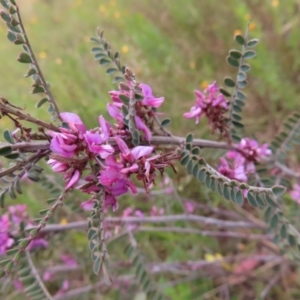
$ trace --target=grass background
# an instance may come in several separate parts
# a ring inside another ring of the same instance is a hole
[[[194,100],[194,89],[202,89],[215,80],[221,85],[225,75],[235,75],[234,70],[224,62],[229,50],[238,47],[233,40],[233,34],[244,31],[249,21],[250,36],[260,38],[261,42],[257,48],[258,55],[251,63],[252,69],[250,73],[247,105],[244,113],[246,129],[246,136],[255,136],[262,142],[271,140],[273,135],[278,131],[285,116],[299,107],[300,79],[300,4],[299,0],[228,0],[224,1],[214,0],[118,0],[27,0],[19,1],[24,22],[30,40],[45,76],[51,87],[61,111],[71,111],[78,114],[89,127],[96,127],[99,114],[107,115],[105,107],[110,98],[108,91],[116,88],[100,66],[92,59],[90,38],[98,27],[104,29],[106,38],[110,41],[114,50],[120,50],[122,62],[135,71],[138,81],[150,84],[156,95],[165,97],[165,102],[160,110],[167,116],[172,118],[172,132],[184,135],[191,131],[199,138],[212,138],[205,120],[195,127],[194,122],[183,118],[181,114],[189,110]],[[34,115],[48,121],[49,115],[43,108],[34,110],[34,105],[40,99],[29,94],[30,88],[30,80],[21,76],[27,72],[26,66],[15,62],[20,48],[9,43],[6,38],[5,24],[0,22],[0,95],[17,105],[24,107]],[[185,242],[175,235],[164,234],[154,237],[147,233],[141,239],[144,248],[152,247],[156,255],[160,254],[162,260],[185,260],[188,247],[190,257],[201,257],[208,249],[213,253],[231,251],[237,245],[230,245],[228,249],[222,248],[219,242],[205,238],[186,237]],[[213,288],[213,280],[202,280],[192,283],[184,283],[168,289],[167,293],[174,299],[201,299],[194,295]],[[193,181],[182,179],[179,183],[179,189],[182,194],[204,202],[213,201],[213,205],[218,205],[219,199],[211,200],[206,191],[199,192]],[[36,191],[30,190],[22,200],[30,204],[32,212],[44,207],[40,201],[36,201]],[[289,299],[281,290],[276,288],[272,299]],[[242,289],[233,292],[233,299],[245,299],[246,292]],[[78,235],[71,238],[75,246],[80,248],[82,236]],[[1,119],[1,129],[12,126],[7,119]],[[123,206],[132,204],[132,200],[126,199]],[[257,284],[250,288],[259,290],[261,286]],[[182,247],[172,247],[180,241]]]

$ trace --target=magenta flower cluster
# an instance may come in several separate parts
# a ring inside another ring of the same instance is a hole
[[[268,158],[272,153],[267,144],[259,145],[257,141],[249,138],[243,138],[240,143],[236,145],[234,150],[228,152],[225,157],[220,158],[220,163],[218,167],[218,171],[223,175],[234,180],[247,182],[248,175],[255,173],[255,163],[260,162]]]
[[[205,116],[208,120],[210,126],[215,133],[216,129],[221,136],[226,136],[228,128],[226,121],[225,113],[228,109],[228,104],[224,96],[220,93],[216,82],[214,82],[206,88],[203,93],[198,90],[195,91],[196,99],[195,103],[192,107],[189,112],[182,114],[185,118],[189,119],[196,118],[196,124],[198,124],[201,116]]]
[[[125,105],[121,100],[123,96],[131,98],[130,81],[127,86],[124,84],[119,86],[119,90],[110,92],[112,103],[107,104],[107,109],[109,113],[117,122],[114,126],[110,125],[101,115],[99,118],[99,128],[88,130],[78,115],[66,112],[59,115],[67,125],[66,127],[60,127],[60,132],[48,131],[52,138],[50,147],[53,152],[48,162],[54,172],[62,173],[66,184],[66,189],[74,188],[80,180],[84,171],[88,173],[77,188],[86,193],[91,194],[103,190],[105,193],[105,207],[111,206],[115,211],[118,206],[116,197],[124,194],[130,191],[134,194],[136,193],[136,187],[132,179],[133,173],[136,179],[142,182],[147,192],[154,181],[156,176],[155,171],[158,170],[162,173],[164,168],[172,164],[173,157],[170,157],[166,154],[155,154],[153,146],[137,146],[130,149],[124,140],[130,138],[131,135],[124,121],[122,113],[122,106]],[[163,102],[165,98],[155,98],[149,85],[141,84],[139,85],[143,98],[141,101],[137,101],[135,106],[136,110],[135,122],[137,127],[144,136],[144,141],[150,141],[152,136],[151,131],[153,124],[153,119],[156,113],[153,109],[159,107]],[[81,204],[84,209],[91,209],[93,206],[93,197],[89,200]],[[87,164],[92,160],[97,163],[97,166]]]
[[[26,205],[17,205],[8,207],[8,212],[0,216],[0,255],[2,255],[16,243],[19,238],[22,238],[21,225],[22,222],[25,226],[25,229],[28,229],[34,226],[29,217],[27,213],[27,209]],[[36,247],[48,247],[48,242],[44,239],[40,237],[35,239],[31,242],[29,246],[29,250]]]

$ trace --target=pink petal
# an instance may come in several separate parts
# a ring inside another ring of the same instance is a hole
[[[115,139],[121,152],[124,156],[128,156],[130,153],[130,151],[127,145],[120,137],[116,136],[115,135]]]
[[[150,146],[138,146],[134,148],[133,148],[131,152],[136,160],[143,156],[149,155],[153,151],[154,147]]]
[[[195,117],[200,115],[202,111],[203,110],[199,107],[193,109],[192,107],[191,111],[183,114],[184,117],[189,119],[190,118],[195,118]]]
[[[74,186],[79,180],[81,176],[81,172],[80,174],[79,170],[75,170],[70,180],[69,179],[67,186],[66,184],[66,189],[68,189]]]
[[[75,113],[63,112],[64,113],[60,113],[60,116],[63,120],[64,121],[68,123],[70,122],[71,123],[79,123],[83,124],[83,123],[79,116],[76,114]]]
[[[145,97],[152,96],[152,90],[150,86],[146,84],[142,83],[138,86],[142,89],[142,92]]]
[[[107,141],[109,137],[109,131],[105,120],[102,115],[101,117],[100,115],[99,120],[100,125],[102,132],[102,136],[104,141]]]
[[[94,204],[94,203],[93,199],[90,199],[90,200],[83,202],[80,204],[80,207],[84,209],[84,210],[88,210],[89,211],[93,208]]]
[[[136,124],[138,129],[144,132],[145,138],[148,141],[150,141],[152,137],[152,134],[150,130],[145,124],[140,117],[136,116],[135,117]]]

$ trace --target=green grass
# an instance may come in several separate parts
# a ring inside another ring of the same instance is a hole
[[[104,29],[106,38],[110,41],[114,50],[121,50],[121,61],[136,72],[137,80],[151,85],[156,95],[166,97],[161,111],[173,120],[171,129],[175,133],[185,135],[191,130],[197,138],[212,138],[206,122],[202,121],[195,128],[194,121],[183,119],[182,114],[190,109],[194,101],[194,91],[215,80],[221,85],[225,75],[235,75],[233,69],[226,65],[225,60],[229,49],[237,47],[233,40],[234,33],[238,30],[244,31],[250,20],[250,35],[262,39],[257,49],[258,55],[251,63],[250,86],[247,90],[248,98],[245,112],[246,136],[255,136],[261,141],[270,141],[286,115],[299,107],[300,81],[299,71],[300,65],[299,46],[300,34],[299,27],[300,19],[296,0],[277,1],[247,0],[210,1],[190,0],[137,0],[101,1],[59,0],[41,1],[19,1],[28,35],[45,76],[51,87],[61,111],[71,111],[79,114],[85,123],[91,127],[97,126],[99,114],[107,116],[106,105],[110,98],[107,92],[116,88],[100,66],[93,59],[89,37],[94,35],[96,27]],[[25,108],[37,117],[48,120],[49,116],[44,108],[33,109],[38,98],[30,95],[30,80],[21,76],[27,72],[26,66],[15,62],[20,49],[7,41],[4,24],[0,24],[0,95],[6,98],[12,103]],[[222,244],[214,240],[196,236],[185,237],[164,233],[157,235],[151,233],[140,236],[141,244],[150,249],[149,257],[153,258],[160,253],[163,257],[174,261],[186,259],[186,249],[189,249],[192,257],[201,259],[208,250],[214,253],[225,251]],[[214,284],[210,279],[206,280],[201,279],[192,283],[183,283],[167,289],[168,295],[175,299],[198,299],[199,295],[213,288]],[[178,182],[180,193],[208,203],[212,197],[204,188],[195,185],[189,176],[182,175]],[[45,200],[37,198],[37,192],[29,188],[22,200],[29,204],[33,213],[42,207]],[[126,198],[123,205],[134,205],[142,208],[149,207],[149,203],[144,204]],[[72,239],[72,246],[83,249],[81,235],[76,243],[76,238]],[[243,299],[243,290],[232,291],[236,298],[230,299]],[[1,130],[11,126],[7,119],[1,119]],[[272,299],[282,299],[282,291],[276,291]],[[228,252],[222,254],[234,253],[235,245],[230,243]],[[228,205],[218,199],[214,199],[214,204]],[[119,251],[112,255],[112,261],[118,258]]]

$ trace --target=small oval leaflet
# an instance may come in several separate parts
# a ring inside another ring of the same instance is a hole
[[[243,64],[244,65],[241,65],[240,69],[242,70],[240,71],[246,72],[250,71],[251,68],[249,64]]]
[[[220,93],[221,93],[225,96],[228,97],[232,96],[231,95],[228,91],[223,88],[221,88],[219,89]]]
[[[238,80],[239,82],[242,81],[246,80],[247,76],[244,72],[239,72],[238,75]]]
[[[277,227],[279,219],[277,214],[274,214],[272,218],[271,219],[270,225],[272,229],[273,227],[273,229]]]
[[[237,204],[239,205],[243,205],[243,200],[244,202],[243,195],[243,194],[241,190],[238,190],[236,194],[236,195],[235,199]]]
[[[242,81],[238,81],[238,87],[242,89],[245,88],[248,84],[246,80]]]
[[[5,147],[1,147],[0,150],[0,156],[6,156],[12,153],[12,147],[10,146],[3,146]]]
[[[3,132],[3,136],[6,141],[11,144],[14,144],[14,141],[10,131],[7,129]]]
[[[0,14],[1,18],[6,22],[10,22],[11,18],[9,14],[4,11],[1,11]]]
[[[246,99],[246,95],[241,91],[237,91],[237,98],[240,100],[245,100]]]
[[[232,56],[227,56],[226,60],[229,65],[233,67],[239,67],[239,61],[231,57]]]
[[[244,59],[251,59],[255,57],[256,56],[256,52],[253,50],[249,50],[245,52],[243,56]]]
[[[186,143],[192,143],[193,139],[194,138],[192,133],[189,133],[186,137]]]
[[[234,49],[229,51],[229,55],[234,59],[238,59],[241,58],[242,54],[239,50],[236,50]]]
[[[6,0],[0,0],[0,1],[2,5],[5,9],[9,9],[9,6]]]
[[[47,102],[48,102],[48,98],[42,98],[41,100],[37,102],[36,107],[39,108],[44,104]]]
[[[24,52],[20,53],[17,59],[17,61],[19,61],[21,63],[32,63],[32,60],[29,54]]]
[[[228,77],[225,77],[224,80],[225,85],[229,87],[235,87],[235,82],[232,78]]]
[[[255,194],[249,191],[247,195],[247,197],[249,204],[253,206],[253,207],[257,207],[258,205],[256,199]]]
[[[245,40],[243,36],[239,34],[238,34],[234,36],[235,41],[239,44],[242,45],[244,45],[245,41]]]
[[[259,43],[259,39],[252,39],[247,42],[247,47],[254,47]]]
[[[244,125],[241,123],[236,121],[232,121],[232,123],[235,127],[240,128],[244,128]]]
[[[45,93],[45,90],[43,86],[39,85],[37,86],[36,86],[32,89],[31,94],[44,93]]]
[[[8,31],[7,36],[8,40],[12,42],[15,42],[17,38],[15,34],[10,31]]]
[[[106,70],[106,73],[109,75],[114,73],[118,71],[118,69],[114,68],[110,68]]]
[[[102,64],[103,66],[111,63],[111,61],[105,58],[102,58],[102,60],[101,58],[99,62],[101,66]]]
[[[274,186],[273,188],[272,186],[272,190],[273,194],[277,197],[280,197],[285,193],[286,189],[285,187],[281,186]]]
[[[172,120],[171,122],[171,119],[165,119],[161,122],[161,126],[164,127],[165,127],[171,124]]]

